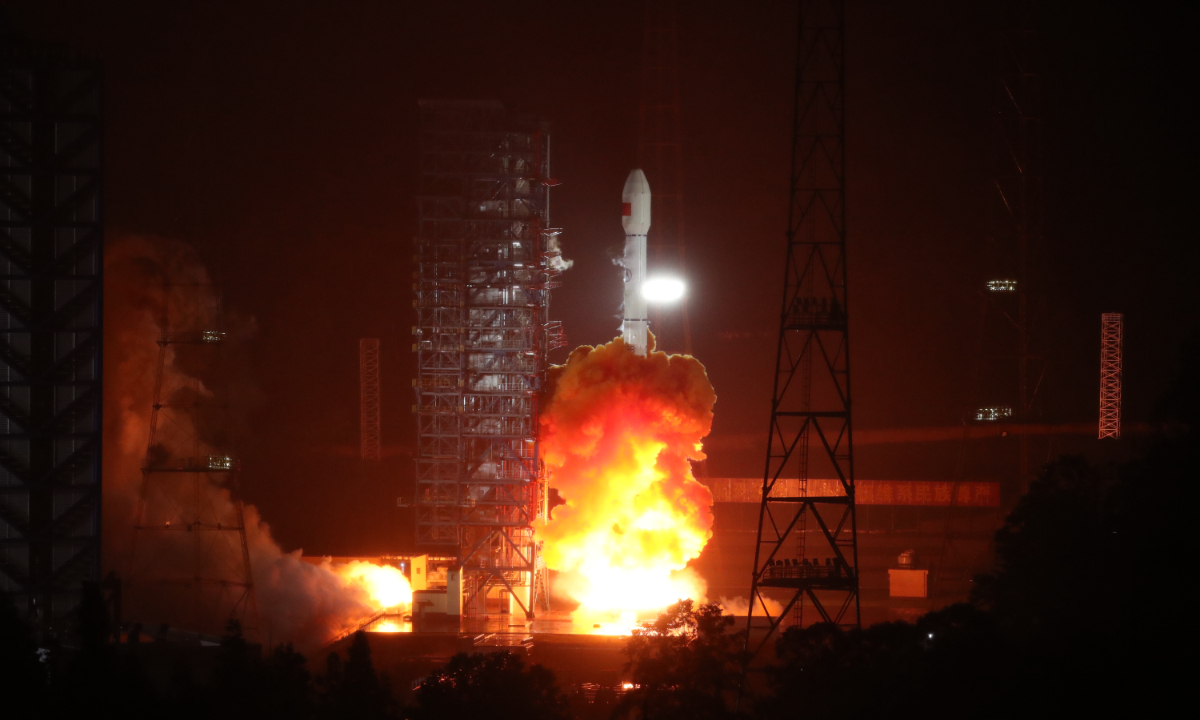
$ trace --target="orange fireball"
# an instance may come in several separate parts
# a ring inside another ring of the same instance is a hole
[[[704,459],[701,442],[711,429],[715,394],[702,365],[694,357],[652,352],[642,358],[619,338],[603,346],[577,348],[564,366],[553,368],[550,378],[552,393],[542,417],[541,446],[550,481],[565,501],[538,530],[545,541],[544,553],[548,566],[561,572],[557,588],[579,602],[582,616],[626,614],[659,610],[681,598],[704,599],[704,581],[686,569],[687,562],[699,556],[712,534],[711,492],[693,478],[691,462]]]

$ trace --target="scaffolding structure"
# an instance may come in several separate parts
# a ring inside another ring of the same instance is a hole
[[[1123,318],[1122,313],[1103,313],[1101,317],[1101,369],[1100,374],[1099,439],[1120,439],[1122,362]]]
[[[681,127],[681,115],[676,0],[646,0],[641,76],[637,164],[645,173],[653,194],[653,221],[646,239],[652,273],[687,278]],[[650,320],[658,350],[691,354],[692,344],[687,295],[671,306],[653,305],[650,309]]]
[[[360,455],[362,460],[379,462],[381,454],[380,344],[378,338],[362,338],[359,342],[360,380]]]
[[[803,625],[805,601],[816,611],[816,621],[856,627],[860,623],[848,333],[845,202],[844,11],[842,0],[801,0],[799,18],[788,239],[776,369],[765,471],[763,480],[746,637],[747,663],[792,614],[792,624]],[[808,478],[836,478],[839,492],[809,493]],[[756,614],[767,623],[765,637],[753,622]],[[782,609],[776,614],[770,610],[777,599]]]
[[[58,632],[74,617],[83,583],[100,581],[102,329],[103,266],[101,66],[55,47],[34,43],[7,33],[0,44],[0,267],[0,485],[0,594],[9,595],[21,614],[40,631]]]
[[[461,611],[469,615],[486,612],[488,598],[514,599],[529,618],[534,613],[539,553],[532,522],[545,512],[545,481],[538,448],[539,393],[543,387],[549,350],[565,345],[561,324],[548,318],[550,296],[561,268],[556,229],[549,227],[549,150],[548,124],[535,118],[511,114],[497,101],[421,101],[419,228],[416,247],[414,350],[419,374],[413,381],[418,422],[415,505],[417,542],[458,548],[456,568],[461,571]],[[458,600],[447,599],[451,614]]]
[[[143,466],[126,580],[131,616],[143,622],[165,622],[199,632],[222,635],[229,619],[237,619],[247,633],[257,630],[258,618],[239,483],[239,464],[234,455],[221,362],[226,336],[220,325],[220,300],[208,283],[167,284],[164,288],[159,349],[147,450]],[[172,316],[171,307],[185,304],[192,306],[177,319]]]

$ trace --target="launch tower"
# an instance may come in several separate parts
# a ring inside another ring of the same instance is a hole
[[[746,642],[751,658],[794,610],[793,624],[803,625],[803,604],[810,603],[817,621],[855,626],[859,623],[858,574],[848,332],[845,203],[844,6],[840,0],[803,0],[799,4],[799,32],[796,73],[788,239],[775,378],[765,472],[762,487]],[[810,492],[809,478],[835,478],[834,486]],[[765,616],[767,635],[762,637],[754,615]],[[774,599],[783,609],[772,612]]]
[[[41,630],[61,629],[78,605],[83,582],[100,580],[101,465],[102,253],[101,91],[102,73],[98,63],[78,58],[59,48],[34,43],[0,28],[0,263],[4,267],[0,288],[0,503],[0,593],[10,595],[21,613]]]
[[[511,114],[497,101],[421,101],[419,228],[416,247],[414,350],[418,367],[414,385],[418,431],[415,498],[417,542],[427,546],[457,546],[457,564],[448,574],[446,614],[480,614],[499,599],[501,613],[509,610],[511,597],[529,617],[534,613],[538,550],[532,524],[545,510],[545,485],[538,452],[539,393],[543,386],[549,350],[565,345],[560,323],[548,320],[550,295],[561,266],[556,230],[549,227],[549,125],[538,119]]]

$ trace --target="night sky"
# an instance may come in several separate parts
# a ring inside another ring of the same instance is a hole
[[[413,535],[394,497],[411,491],[411,243],[416,227],[417,98],[491,98],[553,122],[553,223],[564,228],[565,255],[575,261],[551,305],[574,346],[614,338],[622,286],[610,253],[622,244],[618,195],[636,154],[641,2],[78,2],[1,0],[13,24],[34,38],[59,42],[105,62],[107,235],[157,235],[191,243],[226,287],[227,308],[256,320],[259,331],[246,350],[259,397],[241,452],[245,489],[284,546],[315,553],[368,554],[406,549]],[[1086,424],[1096,421],[1099,313],[1126,312],[1125,421],[1145,421],[1174,368],[1181,338],[1200,324],[1195,217],[1193,112],[1195,10],[1178,5],[1054,2],[1043,15],[1047,219],[1044,273],[1051,365],[1043,421]],[[851,339],[856,431],[957,425],[967,398],[992,141],[988,119],[995,42],[991,16],[971,2],[849,2],[847,16],[848,190]],[[680,2],[679,31],[694,354],[707,366],[718,396],[708,469],[713,477],[761,474],[784,256],[795,36],[794,2]],[[382,338],[385,460],[378,473],[364,472],[357,460],[358,414],[357,338]],[[955,443],[864,444],[857,453],[859,478],[949,477]],[[1096,442],[1080,436],[1063,447],[1089,452]]]

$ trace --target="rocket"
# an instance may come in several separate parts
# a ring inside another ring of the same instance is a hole
[[[643,357],[647,355],[648,337],[647,303],[642,291],[647,271],[647,235],[651,222],[651,193],[645,175],[641,169],[635,169],[628,175],[622,194],[622,223],[626,237],[621,265],[625,268],[622,334],[625,343],[633,348],[635,353]]]

